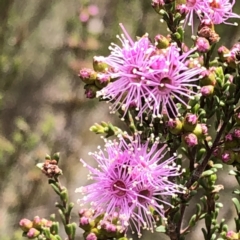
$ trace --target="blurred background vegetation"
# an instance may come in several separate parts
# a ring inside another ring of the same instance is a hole
[[[61,167],[64,172],[63,182],[71,191],[72,200],[76,202],[78,196],[74,193],[74,189],[86,183],[86,175],[79,162],[80,157],[88,160],[87,151],[95,150],[100,138],[87,130],[96,122],[105,121],[117,121],[117,117],[109,116],[106,104],[91,100],[85,100],[83,87],[77,75],[80,68],[90,67],[93,55],[108,55],[108,45],[113,41],[117,41],[115,36],[119,31],[118,23],[122,22],[132,36],[140,36],[147,31],[152,39],[157,33],[167,34],[166,28],[152,8],[150,0],[67,0],[31,0],[0,0],[0,109],[1,113],[0,126],[0,240],[15,240],[22,239],[18,224],[19,220],[24,217],[32,218],[37,215],[48,218],[49,215],[55,211],[54,204],[56,199],[47,183],[47,180],[34,165],[44,159],[46,153],[61,152]],[[239,38],[239,27],[217,27],[219,33],[224,33],[221,42],[229,46]],[[74,217],[77,222],[77,211],[78,207],[76,204]],[[235,10],[240,9],[240,4],[238,0]],[[155,235],[156,239],[160,238]]]

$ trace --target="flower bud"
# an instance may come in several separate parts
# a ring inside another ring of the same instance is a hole
[[[200,79],[200,83],[203,87],[204,86],[210,85],[215,86],[216,82],[216,79],[215,68],[211,68],[207,70],[204,70],[201,74],[202,78]]]
[[[188,134],[183,135],[183,141],[187,146],[191,148],[192,147],[196,146],[198,143],[198,139],[196,135],[192,133],[188,133]]]
[[[52,221],[50,221],[44,218],[41,219],[42,226],[47,227],[51,227],[52,225]]]
[[[202,95],[202,96],[207,97],[209,97],[213,95],[214,90],[214,86],[210,85],[205,85],[207,86],[203,86],[200,91]]]
[[[88,240],[97,240],[98,239],[96,234],[92,232],[93,233],[89,233],[86,237],[85,239]]]
[[[201,124],[197,124],[193,130],[192,133],[194,133],[198,138],[198,139],[202,137],[203,135],[202,128]]]
[[[83,217],[80,218],[80,223],[79,221],[80,225],[81,226],[88,225],[89,223],[89,218],[83,216]]]
[[[109,232],[113,233],[117,231],[117,227],[113,224],[109,223],[110,224],[107,224],[105,229],[106,229],[107,232]]]
[[[92,211],[94,210],[88,209],[81,209],[79,212],[79,217],[83,217],[82,216],[89,218],[92,217],[94,212]]]
[[[235,161],[238,163],[240,163],[240,152],[238,151],[234,152],[235,154]]]
[[[185,5],[187,4],[184,4],[187,2],[184,0],[179,0],[175,1],[177,2],[176,8],[176,12],[181,14],[183,20],[184,18],[185,20],[185,18],[189,11],[189,8]],[[185,2],[185,3],[180,3],[182,2]]]
[[[88,6],[88,12],[91,16],[95,16],[99,13],[99,9],[97,5],[92,4]]]
[[[24,232],[28,231],[31,227],[32,229],[33,224],[32,221],[29,220],[25,218],[23,219],[21,219],[19,223],[19,225]]]
[[[97,76],[97,74],[94,70],[86,68],[84,68],[80,70],[79,75],[78,75],[83,82],[87,84],[93,84]]]
[[[182,130],[182,122],[177,118],[175,119],[170,119],[167,123],[167,127],[168,127],[170,132],[173,134],[179,134]]]
[[[223,163],[229,164],[229,165],[233,163],[235,159],[235,155],[234,152],[233,152],[229,150],[224,150],[222,154],[221,155],[221,159]]]
[[[208,52],[210,50],[210,46],[209,42],[206,38],[200,37],[198,37],[195,42],[195,46],[196,46],[199,52],[204,53]]]
[[[94,85],[86,85],[84,86],[85,92],[86,97],[92,99],[96,97],[97,90],[98,91],[100,90]]]
[[[199,32],[202,28],[207,27],[212,30],[214,30],[214,25],[212,21],[210,20],[212,19],[207,18],[203,18],[201,21],[199,27],[198,25],[198,30]]]
[[[235,43],[237,44],[234,44],[230,51],[231,56],[232,56],[235,61],[240,61],[240,43]]]
[[[43,225],[42,219],[38,216],[35,216],[33,220],[33,227],[37,229],[41,229],[41,228]]]
[[[236,138],[235,140],[232,133],[230,133],[228,134],[224,137],[224,142],[225,146],[224,144],[225,148],[229,149],[227,148],[233,148],[237,146],[237,143]]]
[[[234,116],[235,120],[237,125],[240,125],[240,113],[235,113]]]
[[[37,237],[40,233],[40,231],[36,230],[38,229],[32,228],[28,230],[30,231],[27,232],[27,236],[29,239],[33,239]]]
[[[188,113],[190,114],[187,114],[184,120],[183,125],[184,130],[188,131],[192,131],[196,126],[198,121],[198,117],[194,114]]]
[[[108,65],[104,62],[105,58],[102,56],[96,56],[94,57],[93,58],[93,67],[95,71],[100,72],[104,72],[108,69]]]
[[[235,240],[239,239],[238,233],[236,233],[233,231],[228,231],[226,235],[226,239],[229,240]]]
[[[106,86],[107,86],[111,79],[109,75],[104,73],[99,73],[98,72],[97,77],[95,81],[96,86],[101,89]]]
[[[155,46],[159,49],[164,49],[168,47],[170,43],[169,41],[165,36],[158,34],[159,35],[155,36]]]
[[[240,128],[235,128],[233,134],[234,138],[237,138],[235,139],[240,140]]]
[[[209,41],[210,45],[211,45],[218,42],[220,39],[219,35],[212,29],[207,26],[205,26],[201,28],[198,32],[198,36],[201,37],[205,38]]]
[[[230,53],[230,50],[224,46],[221,46],[218,50],[218,55],[221,61],[225,62],[227,59]]]
[[[158,14],[160,10],[164,8],[163,7],[165,4],[164,0],[152,0],[152,3],[151,4],[154,9]]]
[[[211,174],[210,177],[209,177],[211,182],[214,183],[215,183],[217,179],[217,175],[215,174]]]
[[[202,129],[202,134],[206,136],[207,134],[208,136],[208,128],[206,124],[200,124]]]
[[[213,156],[219,158],[221,157],[222,152],[222,148],[218,147],[216,147],[213,152]]]

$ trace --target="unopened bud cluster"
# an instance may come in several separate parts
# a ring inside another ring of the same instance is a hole
[[[40,218],[39,216],[35,216],[33,220],[30,220],[25,218],[20,220],[19,225],[20,227],[23,231],[23,236],[27,237],[29,239],[44,239],[45,236],[46,238],[46,233],[48,233],[52,240],[57,240],[59,239],[57,233],[58,235],[58,229],[59,227],[57,222],[55,222],[48,220],[44,218]]]
[[[233,132],[227,133],[224,137],[223,141],[223,145],[221,147],[217,147],[214,152],[214,156],[221,160],[223,163],[236,165],[240,164],[240,148],[239,150],[240,144],[240,129],[239,120],[235,122],[237,122],[237,126],[233,129]],[[236,113],[235,116],[236,120],[240,117],[238,113]]]
[[[87,98],[95,98],[96,96],[96,92],[100,90],[104,87],[107,86],[111,79],[110,75],[108,73],[107,75],[108,66],[104,61],[104,57],[98,56],[97,56],[93,58],[93,69],[85,68],[81,69],[78,76],[80,77],[80,78],[86,85],[84,86],[85,90],[85,94]]]
[[[59,157],[59,153],[55,153],[52,157],[48,155],[46,155],[45,160],[43,163],[39,163],[38,162],[37,167],[41,169],[44,174],[49,178],[58,177],[60,175],[62,175],[62,171],[59,167],[58,165]]]
[[[99,217],[94,217],[95,213],[95,211],[90,209],[83,209],[79,211],[79,227],[83,229],[85,231],[84,236],[86,240],[100,240],[109,239],[113,237],[114,237],[119,240],[127,240],[127,238],[123,236],[125,235],[125,230],[119,222],[118,215],[116,212],[114,217],[110,216],[109,221],[102,215],[97,216]]]
[[[182,137],[182,142],[188,147],[193,147],[199,144],[199,141],[201,141],[207,137],[208,133],[208,129],[206,125],[207,124],[199,123],[197,114],[188,113],[182,121],[178,118],[169,120],[167,123],[167,126],[172,134],[180,134]]]
[[[233,45],[231,49],[226,48],[228,47],[222,46],[218,49],[218,51],[219,59],[228,66],[234,69],[235,69],[238,64],[240,60],[240,43],[237,43]]]

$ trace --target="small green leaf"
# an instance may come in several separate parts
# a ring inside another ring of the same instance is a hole
[[[60,153],[58,152],[56,153],[54,153],[53,157],[54,161],[55,159],[58,163],[60,158]]]
[[[55,235],[56,240],[62,240],[60,236],[59,235]]]
[[[197,209],[196,214],[198,217],[201,213],[201,205],[199,204],[196,205]]]
[[[240,212],[240,204],[238,199],[236,198],[232,198],[232,200],[235,206],[237,213],[238,215]]]
[[[44,163],[37,163],[36,166],[40,169],[42,170],[44,165]]]
[[[60,208],[58,211],[60,215],[62,221],[64,225],[66,225],[66,221],[65,216],[62,210]]]
[[[71,224],[67,224],[65,227],[65,229],[66,233],[70,236],[72,236],[73,232],[72,225]]]
[[[203,219],[206,215],[206,213],[205,213],[201,214],[202,215],[198,218],[200,219]]]
[[[55,192],[60,196],[60,193],[61,195],[59,188],[55,185],[57,184],[51,183],[50,184]]]
[[[68,202],[69,197],[68,196],[68,192],[66,188],[64,189],[60,192],[60,194],[61,200],[66,203]]]
[[[223,165],[221,164],[214,164],[212,167],[219,169],[222,169],[223,167]]]
[[[201,176],[202,177],[204,177],[209,176],[215,173],[215,171],[211,170],[206,170],[208,171],[204,171]]]
[[[193,227],[196,223],[196,217],[197,217],[195,213],[191,218],[189,222],[189,226]]]
[[[74,221],[72,224],[71,222],[72,228],[72,235],[71,236],[73,240],[75,238],[76,228],[77,230],[77,225]]]
[[[162,225],[160,227],[159,225],[156,229],[156,232],[160,232],[165,233],[166,231],[166,227]]]
[[[59,223],[57,222],[53,222],[51,227],[50,230],[53,235],[54,235],[58,234],[59,230]]]
[[[42,228],[43,231],[45,236],[46,236],[47,239],[51,239],[51,235],[50,230],[49,228]]]
[[[230,175],[236,176],[237,174],[234,170],[230,170],[229,172],[229,176]]]

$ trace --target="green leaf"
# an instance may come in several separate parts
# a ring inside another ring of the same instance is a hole
[[[53,222],[51,227],[50,230],[53,235],[54,235],[58,234],[59,230],[59,223],[57,222]]]
[[[202,213],[204,214],[200,214],[202,215],[198,218],[201,219],[205,218],[206,214],[207,213]]]
[[[202,230],[204,237],[204,239],[207,239],[208,235],[207,237],[207,233],[205,229],[204,228],[200,229]]]
[[[43,168],[44,163],[40,163],[36,164],[37,167],[42,170]]]
[[[57,184],[51,183],[50,184],[55,192],[60,196],[61,193],[59,189],[56,185]]]
[[[68,192],[66,188],[65,188],[60,192],[60,196],[62,201],[67,203],[69,198],[68,196]]]
[[[160,227],[159,225],[156,229],[156,233],[157,232],[165,233],[166,231],[166,227],[162,225]]]
[[[77,225],[74,221],[72,224],[71,222],[72,228],[72,235],[71,236],[73,240],[75,238],[76,228],[77,230]]]
[[[62,221],[65,226],[66,224],[65,216],[62,210],[60,208],[58,211],[60,215]]]
[[[222,169],[223,167],[223,165],[221,164],[214,164],[212,167],[219,169]]]
[[[60,153],[58,152],[56,153],[54,153],[53,157],[54,161],[55,159],[58,163],[60,158]]]
[[[67,211],[68,215],[70,215],[72,208],[73,210],[74,204],[73,202],[70,202],[68,206],[68,213]]]
[[[238,215],[240,212],[240,204],[238,199],[236,198],[232,198],[232,200],[235,206],[237,213]]]
[[[55,235],[56,240],[62,240],[60,236],[59,235]]]
[[[71,224],[67,224],[65,227],[65,232],[66,230],[67,235],[72,236],[73,232],[72,225]]]
[[[240,190],[236,189],[235,191],[234,189],[234,194],[240,195]]]
[[[211,175],[215,173],[215,170],[214,172],[211,168],[211,170],[204,171],[201,176],[202,177],[210,176]]]
[[[49,228],[42,228],[45,236],[46,236],[47,239],[51,239],[51,235],[50,230]]]
[[[196,205],[197,209],[196,214],[198,217],[201,213],[201,205],[199,204]]]
[[[197,215],[195,213],[191,218],[189,222],[189,226],[193,227],[196,223],[196,219]]]
[[[229,176],[230,175],[236,176],[237,174],[238,173],[233,170],[230,170],[229,172]]]

